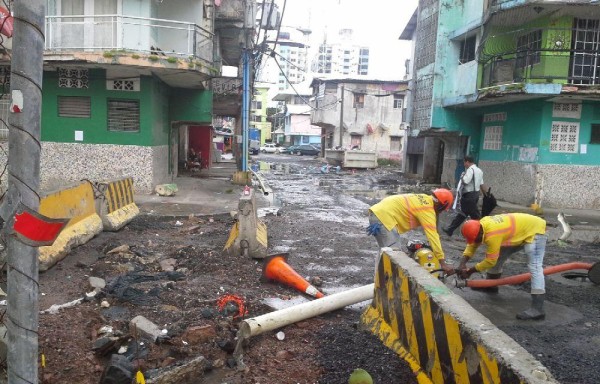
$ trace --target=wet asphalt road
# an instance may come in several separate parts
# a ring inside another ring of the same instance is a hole
[[[417,181],[404,179],[399,171],[387,168],[374,170],[323,174],[320,170],[322,163],[312,157],[262,154],[254,157],[256,167],[274,191],[270,204],[281,208],[282,219],[269,227],[270,247],[273,252],[289,252],[298,265],[298,270],[306,276],[317,275],[325,280],[324,291],[330,293],[372,282],[374,261],[378,251],[375,242],[364,234],[367,208],[389,194],[408,192],[426,192],[432,187],[418,185]],[[452,289],[519,343],[551,371],[555,378],[562,383],[594,384],[600,382],[600,288],[584,278],[568,278],[568,274],[557,274],[546,277],[546,321],[518,322],[513,315],[529,305],[528,284],[501,287],[498,296],[456,288]],[[550,241],[546,250],[545,266],[577,261],[592,263],[600,261],[600,244],[593,241],[599,229],[589,224],[573,226],[575,232],[571,242],[560,246],[556,241],[563,231],[554,216],[547,215]],[[464,244],[458,236],[448,238],[444,236],[442,242],[447,258],[458,263]],[[527,272],[524,255],[517,255],[506,264],[505,275]],[[414,231],[405,237],[424,239],[422,232]],[[497,213],[511,211],[515,208],[499,208]],[[449,278],[446,283],[453,288],[453,278]],[[443,216],[439,220],[445,222],[450,218]],[[475,257],[481,259],[482,253]]]

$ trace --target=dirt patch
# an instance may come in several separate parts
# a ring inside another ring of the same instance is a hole
[[[202,217],[169,218],[141,215],[118,233],[103,233],[74,251],[64,261],[40,276],[40,309],[71,301],[91,291],[88,281],[89,275],[106,279],[107,286],[100,295],[75,307],[61,310],[56,314],[45,313],[40,316],[40,350],[46,355],[47,367],[40,372],[43,383],[97,383],[111,355],[119,350],[149,378],[202,355],[209,362],[205,372],[198,372],[205,383],[347,383],[349,374],[356,368],[366,368],[377,382],[414,382],[413,375],[407,367],[373,335],[358,328],[360,311],[354,310],[341,310],[282,328],[286,338],[281,341],[272,332],[251,338],[243,356],[244,368],[239,367],[232,355],[237,329],[242,317],[237,317],[239,306],[231,304],[220,310],[217,302],[226,295],[235,295],[243,299],[247,311],[246,318],[273,311],[262,302],[267,298],[288,300],[297,295],[295,291],[277,284],[260,282],[261,262],[221,253],[234,221],[229,215]],[[153,342],[131,332],[128,321],[141,314],[166,331],[167,338]],[[210,330],[207,338],[195,344],[189,343],[189,330],[195,326]],[[94,352],[94,347],[103,337],[102,328],[111,327],[114,344]],[[173,272],[164,271],[165,260],[175,267]],[[109,252],[119,246],[122,252]],[[105,309],[102,302],[110,304]]]

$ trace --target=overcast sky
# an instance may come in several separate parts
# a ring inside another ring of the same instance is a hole
[[[282,25],[308,28],[312,30],[312,45],[316,45],[322,38],[325,31],[332,36],[338,32],[340,28],[350,28],[354,30],[354,35],[358,44],[365,45],[370,47],[369,73],[370,77],[390,79],[403,79],[405,72],[405,61],[410,55],[410,43],[398,39],[417,6],[419,0],[375,0],[371,1],[357,0],[288,0],[283,11],[284,0],[275,0],[279,5],[280,12],[284,11]]]

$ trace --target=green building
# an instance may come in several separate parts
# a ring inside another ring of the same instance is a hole
[[[511,202],[561,208],[600,208],[600,201],[596,188],[600,183],[600,63],[598,56],[600,40],[600,5],[588,1],[454,0],[442,3],[436,0],[421,0],[415,16],[402,35],[412,37],[415,48],[412,71],[411,134],[408,147],[420,147],[420,156],[407,156],[407,169],[433,181],[454,185],[462,169],[462,157],[466,154],[473,155],[484,172],[484,179],[498,198]]]
[[[146,192],[152,190],[156,185],[169,182],[185,169],[192,151],[197,154],[202,167],[210,167],[214,157],[213,128],[214,105],[223,110],[213,99],[213,80],[221,74],[222,64],[238,66],[242,52],[253,30],[256,10],[254,0],[231,0],[223,3],[212,0],[175,0],[171,1],[135,0],[48,0],[46,14],[41,136],[42,140],[41,177],[42,188],[47,190],[82,179],[103,180],[132,176],[136,191]],[[237,100],[242,98],[236,93],[228,103],[236,107],[225,110],[229,115],[240,115],[241,108]],[[10,74],[10,55],[0,57],[2,74]],[[1,114],[5,117],[8,102],[0,99]],[[3,75],[5,85],[10,80]]]

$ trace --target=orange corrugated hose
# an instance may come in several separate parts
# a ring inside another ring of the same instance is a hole
[[[465,285],[468,287],[483,288],[504,285],[513,285],[522,283],[531,279],[531,273],[525,273],[523,274],[516,275],[498,279],[489,279],[467,280]],[[548,275],[570,270],[581,269],[590,270],[594,264],[579,262],[572,262],[570,263],[562,264],[548,267],[544,269],[544,275]]]

